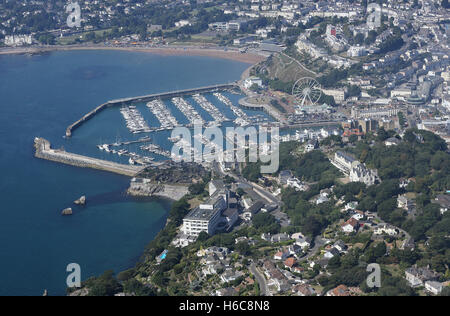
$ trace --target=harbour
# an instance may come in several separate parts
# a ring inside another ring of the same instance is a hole
[[[67,138],[71,137],[75,129],[79,128],[82,124],[91,119],[96,115],[105,109],[110,107],[115,106],[133,103],[145,102],[149,102],[156,99],[164,99],[180,97],[182,96],[215,91],[226,90],[231,90],[235,89],[239,87],[237,83],[228,83],[224,84],[208,86],[191,89],[187,89],[167,92],[153,94],[142,96],[132,97],[113,100],[109,101],[98,106],[93,110],[84,115],[82,118],[73,123],[67,127],[65,135]]]
[[[46,288],[49,295],[66,295],[67,263],[76,262],[82,266],[82,280],[110,269],[117,273],[133,267],[147,245],[165,225],[170,204],[166,199],[133,197],[126,194],[131,176],[89,168],[80,168],[65,164],[35,158],[33,145],[35,135],[49,140],[52,148],[86,156],[128,165],[129,156],[113,154],[112,150],[126,150],[142,155],[139,146],[148,144],[144,142],[110,147],[111,153],[98,149],[96,145],[132,142],[149,135],[155,143],[166,148],[170,145],[167,130],[150,134],[130,134],[120,113],[121,104],[108,106],[80,125],[71,138],[62,138],[67,127],[101,104],[120,97],[194,88],[235,80],[247,66],[236,62],[211,58],[172,56],[162,57],[154,54],[116,51],[60,51],[41,56],[5,55],[0,60],[0,90],[5,106],[1,108],[0,118],[4,140],[0,160],[4,166],[0,184],[3,194],[3,208],[0,235],[1,249],[9,253],[0,264],[2,271],[8,271],[2,278],[1,295],[41,295]],[[61,211],[82,195],[86,195],[88,202],[85,207],[75,207],[73,217],[61,217]],[[148,118],[146,104],[135,103],[151,129],[160,126],[157,122]],[[34,262],[23,270],[23,263]],[[187,74],[182,80],[179,72]],[[211,76],[209,68],[217,75]],[[192,72],[193,67],[199,71]]]

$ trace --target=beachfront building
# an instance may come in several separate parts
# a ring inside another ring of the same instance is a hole
[[[6,35],[4,39],[4,44],[7,46],[14,46],[31,45],[33,42],[32,36],[30,35]]]

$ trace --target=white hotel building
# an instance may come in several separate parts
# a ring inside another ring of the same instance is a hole
[[[221,191],[217,191],[207,202],[202,204],[190,212],[183,220],[183,225],[182,230],[185,235],[190,236],[197,236],[203,231],[213,236],[219,223],[222,221],[221,214],[227,207],[228,196],[225,190]]]

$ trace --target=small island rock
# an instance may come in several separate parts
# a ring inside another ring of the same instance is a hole
[[[77,204],[75,205],[85,205],[86,203],[86,196],[83,196],[81,197],[73,203]]]
[[[62,212],[62,215],[68,216],[66,215],[72,215],[73,213],[72,209],[70,208],[66,208],[68,209],[64,209]]]

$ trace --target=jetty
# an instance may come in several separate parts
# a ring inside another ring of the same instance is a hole
[[[49,141],[43,138],[36,137],[34,141],[35,153],[35,157],[47,160],[83,168],[88,168],[111,172],[114,173],[131,177],[137,176],[140,172],[144,170],[145,166],[125,165],[116,163],[71,153],[63,150],[52,149]]]
[[[156,99],[174,98],[183,96],[208,92],[215,91],[231,89],[240,89],[240,88],[237,82],[215,85],[196,88],[173,91],[134,97],[118,99],[109,101],[98,106],[94,109],[72,124],[67,127],[65,135],[68,138],[72,136],[73,131],[105,109],[110,107],[142,102],[149,102]]]

